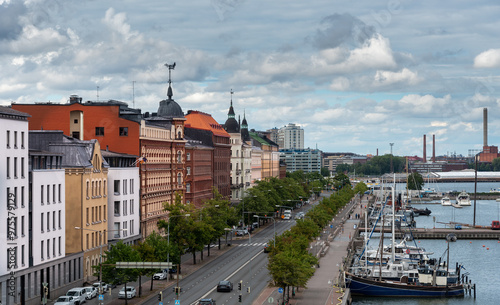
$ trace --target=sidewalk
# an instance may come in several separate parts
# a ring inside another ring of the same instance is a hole
[[[343,299],[344,293],[338,286],[339,277],[344,258],[348,255],[347,250],[356,230],[360,220],[355,218],[356,213],[362,215],[362,206],[366,205],[364,201],[360,205],[360,199],[355,199],[345,208],[339,214],[333,221],[333,228],[326,229],[320,242],[325,244],[322,248],[318,248],[319,265],[316,269],[314,276],[308,281],[306,290],[302,288],[295,292],[295,296],[290,296],[290,305],[312,305],[335,304],[349,304],[349,300]],[[283,295],[278,292],[276,287],[269,287],[261,293],[259,297],[252,305],[258,305],[281,304],[278,300],[282,300]],[[318,241],[314,241],[311,245],[315,248]],[[352,215],[351,219],[348,215]]]

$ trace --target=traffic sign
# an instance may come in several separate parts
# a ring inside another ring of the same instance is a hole
[[[98,300],[103,301],[103,299],[104,299],[102,294],[99,294]]]
[[[159,305],[163,305],[163,302],[159,302]]]
[[[283,288],[280,287],[278,290],[278,291],[280,294],[283,293]]]
[[[175,300],[175,305],[180,305],[180,300]]]

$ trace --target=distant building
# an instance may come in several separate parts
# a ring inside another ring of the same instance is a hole
[[[270,138],[273,142],[277,143],[280,149],[304,149],[304,130],[299,126],[295,124],[289,123],[289,124],[279,129],[276,128],[268,130],[270,134]]]
[[[336,175],[337,166],[343,164],[351,165],[356,164],[363,164],[367,162],[368,158],[367,156],[360,156],[353,153],[339,152],[341,153],[322,153],[322,166],[328,169],[331,175]]]
[[[321,151],[314,149],[280,149],[280,161],[282,161],[286,164],[286,168],[287,172],[293,172],[301,170],[306,173],[313,172],[321,172]]]

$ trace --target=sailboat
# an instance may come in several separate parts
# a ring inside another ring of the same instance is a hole
[[[395,297],[445,297],[464,296],[465,292],[464,285],[460,283],[459,266],[455,272],[449,270],[447,263],[444,267],[439,264],[421,266],[415,269],[410,269],[404,270],[404,264],[398,264],[395,259],[395,244],[394,240],[395,232],[393,220],[392,225],[392,242],[391,251],[392,255],[391,259],[387,264],[384,271],[380,263],[377,275],[375,271],[370,275],[366,267],[366,274],[355,274],[351,272],[345,272],[346,286],[350,288],[351,295]],[[394,187],[392,190],[392,198],[394,198]],[[393,204],[393,217],[395,212]],[[390,279],[385,278],[390,275]],[[398,269],[400,265],[402,269]]]

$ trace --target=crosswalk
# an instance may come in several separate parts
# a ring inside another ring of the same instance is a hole
[[[249,243],[251,244],[247,243],[239,244],[238,246],[242,247],[255,246],[263,246],[267,244],[268,243],[263,242],[265,243]]]

